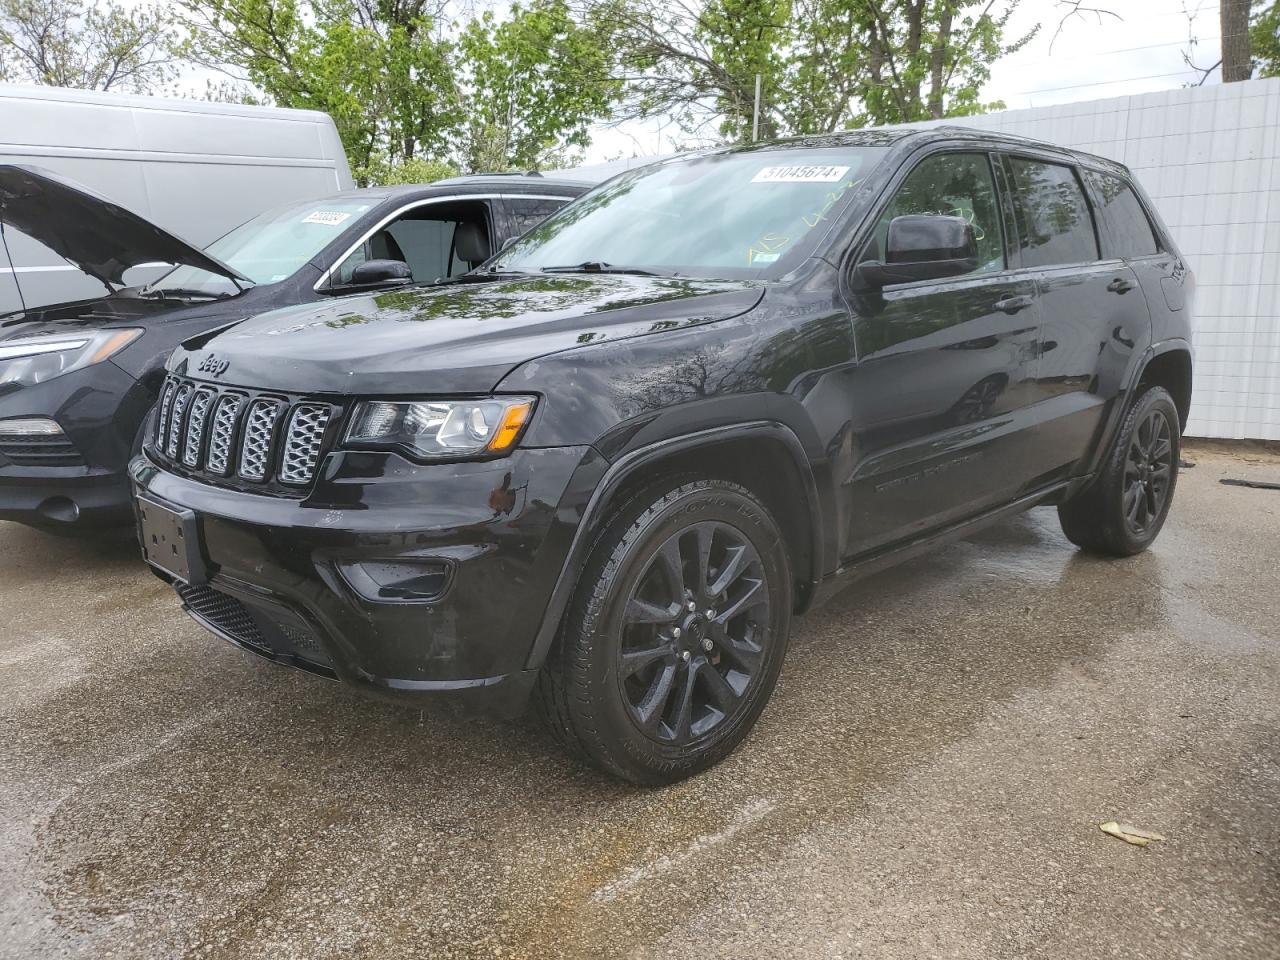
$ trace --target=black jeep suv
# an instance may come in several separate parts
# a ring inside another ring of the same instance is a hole
[[[642,783],[671,782],[723,758],[749,731],[775,686],[792,617],[855,576],[1038,504],[1056,504],[1067,536],[1083,548],[1122,557],[1145,549],[1157,535],[1171,503],[1190,392],[1190,272],[1148,200],[1119,164],[1030,141],[946,127],[923,131],[857,132],[687,155],[623,174],[569,205],[476,271],[449,284],[340,299],[268,313],[214,337],[189,342],[172,356],[150,443],[132,465],[146,557],[208,629],[265,656],[377,691],[465,695],[514,715],[532,699],[568,747],[616,775]]]

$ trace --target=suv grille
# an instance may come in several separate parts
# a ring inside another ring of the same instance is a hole
[[[276,487],[277,491],[295,494],[314,480],[333,425],[338,421],[331,405],[309,401],[299,403],[282,396],[214,386],[170,377],[162,388],[154,438],[154,450],[174,466],[221,485]]]

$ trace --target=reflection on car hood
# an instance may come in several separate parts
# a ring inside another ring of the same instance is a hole
[[[480,393],[490,390],[514,367],[533,358],[579,346],[725,319],[749,310],[763,295],[759,283],[616,275],[546,275],[479,283],[407,289],[276,310],[249,320],[174,359],[175,370],[193,373],[210,354],[227,364],[218,382],[299,393],[406,394]],[[208,369],[222,369],[222,363],[210,363]]]
[[[185,264],[238,280],[247,280],[241,273],[152,223],[81,185],[38,167],[0,163],[0,221],[32,237],[100,281],[120,286],[125,270],[147,263]]]

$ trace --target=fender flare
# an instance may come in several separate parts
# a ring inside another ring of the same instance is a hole
[[[1088,477],[1093,476],[1112,445],[1127,412],[1136,399],[1136,391],[1149,364],[1155,357],[1180,350],[1192,356],[1191,344],[1185,338],[1173,337],[1150,344],[1143,353],[1140,360],[1132,365],[1132,369],[1123,391],[1123,402],[1117,405],[1094,452],[1090,459]]]
[[[815,585],[821,579],[823,568],[822,512],[817,484],[809,458],[799,438],[790,427],[775,421],[757,421],[708,429],[664,439],[626,453],[611,464],[592,493],[576,530],[535,636],[525,669],[536,670],[541,667],[555,640],[559,627],[600,526],[607,517],[614,496],[629,478],[655,461],[672,454],[737,440],[754,438],[781,441],[789,452],[803,484],[810,523],[810,569],[806,580]]]

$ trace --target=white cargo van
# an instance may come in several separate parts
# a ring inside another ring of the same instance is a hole
[[[347,160],[332,120],[325,113],[37,87],[0,86],[0,163],[20,163],[44,168],[88,186],[101,195],[201,248],[266,208],[328,195],[354,186]],[[27,307],[100,295],[102,286],[44,246],[9,227],[0,246],[0,313],[19,308],[17,280]],[[131,283],[152,280],[162,269],[142,267],[126,278]]]

